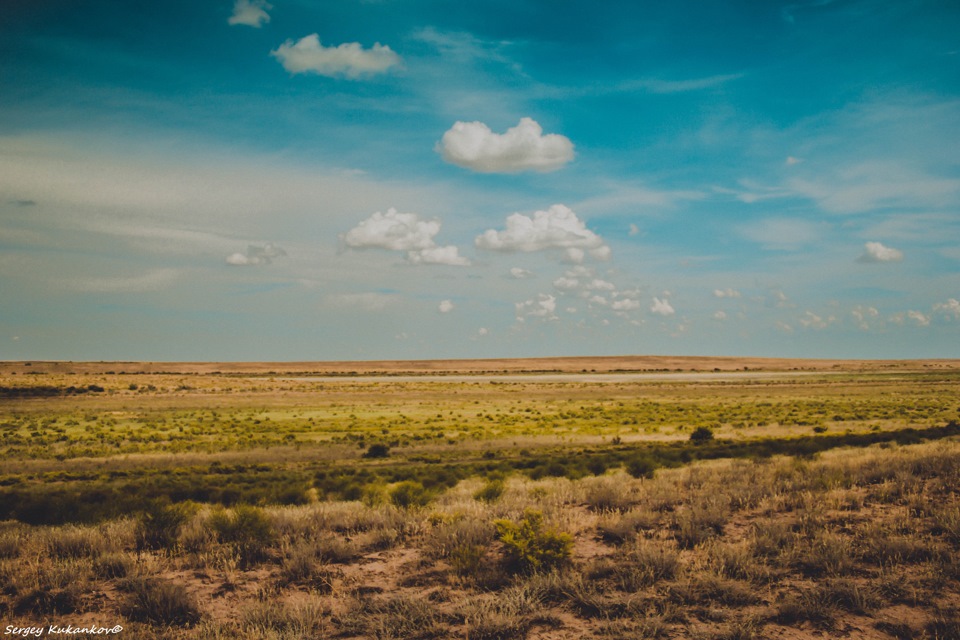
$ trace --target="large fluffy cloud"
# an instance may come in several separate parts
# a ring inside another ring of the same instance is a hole
[[[256,28],[260,28],[265,23],[270,22],[270,16],[266,13],[273,7],[264,0],[236,0],[234,6],[233,13],[228,20],[228,24],[233,25],[244,25]]]
[[[856,261],[864,263],[891,262],[897,262],[902,261],[903,257],[902,251],[886,246],[879,242],[867,242],[865,245],[865,251]]]
[[[297,41],[288,40],[270,54],[279,60],[286,70],[293,74],[310,73],[332,77],[343,76],[352,79],[385,72],[401,63],[400,57],[387,46],[377,43],[370,49],[365,49],[358,43],[344,43],[335,47],[324,47],[320,42],[318,34],[311,34]]]
[[[567,137],[557,134],[544,134],[541,126],[533,119],[525,117],[521,119],[518,125],[509,129],[503,134],[496,134],[483,122],[456,122],[443,136],[436,148],[445,161],[476,171],[486,173],[514,173],[529,170],[544,172],[557,170],[574,158],[574,146]]]
[[[516,251],[529,252],[556,249],[565,250],[567,259],[574,262],[582,262],[585,252],[596,259],[605,260],[609,258],[610,250],[601,237],[586,228],[585,223],[579,219],[575,212],[561,204],[555,204],[545,211],[536,211],[532,217],[518,213],[514,213],[506,219],[506,228],[502,230],[488,230],[476,238],[475,243],[478,248],[490,250],[511,252]]]
[[[441,224],[436,220],[422,220],[416,213],[402,213],[391,207],[386,213],[376,212],[369,218],[361,222],[342,237],[347,246],[358,249],[377,248],[406,252],[408,261],[414,264],[440,264],[462,266],[468,265],[469,261],[461,256],[456,246],[438,246],[433,238],[440,232]]]

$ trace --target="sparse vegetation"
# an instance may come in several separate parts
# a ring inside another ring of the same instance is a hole
[[[814,375],[768,382],[575,384],[464,382],[319,382],[250,376],[154,374],[140,376],[45,374],[0,379],[0,386],[29,388],[0,397],[0,438],[6,458],[0,482],[0,612],[12,624],[55,618],[117,618],[131,637],[195,639],[298,638],[739,638],[814,637],[867,629],[878,638],[944,639],[957,637],[960,590],[960,432],[955,372]]]

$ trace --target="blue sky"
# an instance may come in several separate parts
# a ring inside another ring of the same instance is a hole
[[[643,354],[682,354],[877,358],[960,357],[960,7],[950,1],[667,2],[344,0],[318,3],[302,0],[136,3],[13,0],[0,26],[0,359],[297,360]]]

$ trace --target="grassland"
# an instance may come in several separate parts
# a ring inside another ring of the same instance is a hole
[[[424,363],[228,364],[164,363],[0,363],[0,585],[0,620],[12,625],[123,625],[126,638],[807,638],[958,638],[960,597],[960,362],[862,362],[651,358]]]

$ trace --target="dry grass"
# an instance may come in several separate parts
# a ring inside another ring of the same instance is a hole
[[[955,525],[960,481],[960,443],[943,442],[906,447],[839,451],[801,462],[787,458],[751,463],[720,461],[658,472],[654,479],[633,479],[622,472],[578,481],[507,478],[496,501],[474,499],[480,483],[469,480],[439,496],[428,510],[322,502],[304,506],[230,510],[197,509],[180,528],[170,548],[137,548],[138,521],[128,519],[95,526],[31,527],[6,522],[0,529],[3,617],[19,623],[55,616],[117,616],[147,637],[218,638],[565,638],[645,638],[649,637],[762,638],[785,626],[804,634],[831,633],[864,618],[880,636],[895,638],[956,638],[960,569]],[[497,540],[496,520],[520,521],[531,506],[544,514],[543,529],[573,534],[571,564],[556,570],[512,572],[508,547]]]

